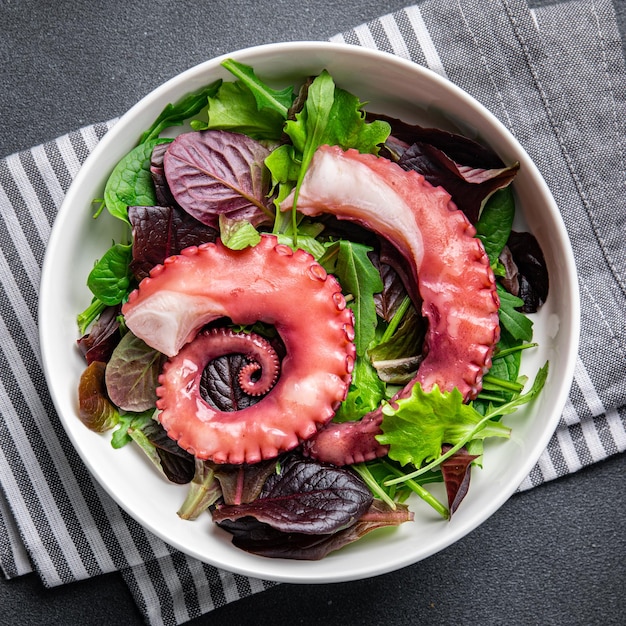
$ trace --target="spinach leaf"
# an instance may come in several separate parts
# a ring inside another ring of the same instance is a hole
[[[154,206],[156,202],[156,196],[150,170],[151,155],[155,145],[166,140],[158,139],[152,139],[139,145],[122,158],[113,170],[105,186],[104,199],[107,210],[115,217],[128,223],[127,207],[132,205],[143,206]]]
[[[106,305],[111,306],[121,303],[128,293],[131,282],[131,275],[129,266],[132,256],[132,245],[118,244],[113,245],[94,266],[87,279],[87,285],[99,301]]]
[[[492,266],[496,263],[509,237],[515,213],[515,203],[511,185],[494,192],[487,201],[476,225],[477,237],[482,241]]]

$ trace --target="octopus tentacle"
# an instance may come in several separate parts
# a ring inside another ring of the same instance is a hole
[[[164,369],[158,395],[159,420],[172,438],[196,457],[220,463],[254,463],[294,448],[331,420],[340,402],[344,400],[349,386],[355,356],[352,313],[346,306],[339,283],[316,263],[310,254],[279,244],[274,236],[263,235],[258,245],[238,251],[229,250],[219,241],[187,249],[156,267],[132,294],[123,308],[127,326],[149,345],[169,356],[170,360]],[[274,326],[284,343],[286,354],[281,364],[281,374],[269,392],[257,403],[240,411],[222,412],[207,404],[197,392],[202,360],[194,364],[198,352],[206,348],[203,335],[197,336],[202,326],[223,317],[245,326],[260,321]],[[181,408],[178,404],[186,393],[191,399]],[[184,357],[193,352],[194,360]]]
[[[393,244],[406,259],[411,270],[414,286],[422,300],[422,313],[429,323],[424,345],[425,357],[414,379],[402,390],[401,395],[408,395],[414,384],[420,384],[427,392],[437,384],[443,392],[458,388],[466,400],[475,397],[481,389],[483,375],[490,368],[493,350],[499,338],[498,297],[495,286],[495,279],[482,243],[474,236],[476,231],[462,212],[458,210],[445,190],[431,185],[417,172],[404,170],[393,162],[352,150],[344,151],[337,146],[321,146],[314,156],[299,192],[297,209],[306,215],[313,216],[332,212],[337,218],[355,221],[380,234]],[[339,461],[342,454],[345,463],[386,454],[387,449],[375,440],[383,413],[378,409],[358,423],[332,424],[306,445],[306,451],[320,460]],[[282,211],[292,208],[292,195],[281,204]]]
[[[200,332],[195,340],[183,347],[180,352],[166,363],[164,374],[172,367],[185,367],[189,365],[189,361],[196,363],[203,370],[209,362],[220,357],[235,354],[243,354],[250,362],[242,366],[238,373],[237,381],[240,387],[249,396],[262,396],[269,392],[278,378],[280,370],[280,360],[270,341],[255,333],[237,332],[224,326]],[[158,380],[163,386],[166,375]],[[189,381],[194,384],[199,381]]]

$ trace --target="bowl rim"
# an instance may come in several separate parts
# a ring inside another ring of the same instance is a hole
[[[580,329],[580,302],[578,281],[573,253],[562,218],[555,201],[544,179],[521,145],[498,119],[484,106],[455,84],[425,67],[393,54],[369,48],[342,43],[303,40],[298,41],[271,43],[247,47],[206,60],[170,78],[144,96],[123,115],[96,145],[83,164],[69,187],[53,225],[43,262],[38,310],[38,322],[43,368],[53,402],[65,431],[80,457],[101,486],[133,518],[168,544],[203,561],[239,574],[283,582],[300,583],[344,582],[386,573],[410,565],[443,549],[462,538],[485,521],[508,500],[537,462],[553,434],[565,404],[574,373]],[[78,189],[86,182],[93,164],[98,162],[116,141],[136,115],[150,103],[157,101],[165,94],[188,83],[193,77],[220,66],[223,59],[234,58],[245,63],[251,57],[267,53],[288,54],[296,50],[317,51],[356,55],[378,62],[390,63],[404,71],[421,73],[428,80],[437,83],[480,114],[506,142],[526,159],[524,166],[530,173],[534,184],[553,212],[560,238],[567,243],[563,263],[565,275],[574,301],[579,304],[571,311],[571,342],[565,370],[559,373],[560,380],[555,398],[552,420],[537,441],[533,453],[526,455],[507,484],[488,505],[481,516],[451,535],[451,539],[426,550],[416,559],[412,553],[387,564],[371,564],[358,574],[338,572],[321,577],[314,573],[308,573],[306,567],[287,568],[288,573],[283,574],[278,567],[264,567],[268,560],[244,567],[213,561],[205,555],[193,552],[143,519],[139,519],[120,500],[117,494],[99,475],[69,426],[64,406],[53,383],[52,359],[47,350],[49,329],[46,323],[43,303],[50,301],[51,278],[55,250],[62,245],[63,227]]]

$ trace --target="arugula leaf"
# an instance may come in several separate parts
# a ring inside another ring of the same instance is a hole
[[[314,153],[323,144],[338,145],[343,149],[355,148],[361,152],[377,154],[380,146],[386,139],[391,131],[388,122],[377,120],[371,123],[365,121],[365,114],[362,108],[364,104],[355,96],[336,86],[330,74],[324,70],[310,85],[306,102],[302,111],[295,116],[296,120],[288,120],[285,126],[285,131],[298,151],[302,153],[303,170],[306,170]]]
[[[499,320],[501,324],[515,339],[523,341],[531,341],[533,334],[533,321],[515,308],[523,306],[523,300],[511,294],[499,284],[497,286],[497,292],[500,298]]]
[[[444,443],[453,445],[490,436],[510,437],[510,429],[496,422],[485,422],[478,431],[474,432],[477,426],[484,418],[470,405],[464,404],[462,394],[456,388],[449,392],[442,392],[436,386],[429,392],[425,392],[419,384],[414,384],[409,397],[397,401],[383,406],[382,434],[376,437],[379,443],[390,446],[389,457],[404,465],[410,463],[419,468],[425,463],[438,459],[441,455],[441,448]]]
[[[338,252],[334,271],[346,293],[351,294],[353,298],[348,304],[354,313],[355,319],[355,343],[357,355],[363,356],[375,336],[375,331],[377,323],[376,309],[373,295],[383,290],[383,283],[379,273],[368,256],[368,252],[372,250],[370,247],[347,240],[341,240],[332,245],[338,246]]]
[[[220,79],[194,92],[188,94],[175,104],[169,103],[163,110],[154,122],[141,136],[139,140],[140,144],[150,140],[156,139],[162,131],[169,127],[174,126],[181,125],[188,119],[199,113],[207,104],[207,100],[217,92],[222,82]]]
[[[272,109],[280,114],[283,118],[287,117],[288,111],[294,99],[293,92],[293,87],[289,86],[281,90],[275,90],[271,88],[257,77],[252,67],[246,65],[238,62],[233,59],[227,59],[222,62],[222,66],[245,84],[253,95],[259,111],[265,108]]]
[[[385,391],[386,387],[367,358],[357,356],[347,397],[341,404],[333,419],[335,422],[356,421],[377,408],[385,397]]]
[[[216,94],[208,99],[208,123],[195,122],[191,125],[196,130],[216,129],[242,133],[258,140],[279,140],[282,134],[285,117],[281,111],[267,107],[259,108],[254,94],[246,84],[240,81],[224,83]]]
[[[95,265],[88,276],[87,285],[99,301],[106,305],[111,306],[121,303],[128,293],[131,280],[131,275],[129,264],[132,258],[132,245],[114,244]]]
[[[295,186],[292,218],[294,222],[299,191],[304,177],[317,148],[324,144],[338,145],[343,149],[355,148],[362,152],[378,154],[379,144],[383,144],[390,132],[390,127],[387,122],[379,120],[369,123],[365,121],[365,114],[362,110],[363,103],[355,96],[335,86],[334,80],[325,69],[321,74],[316,77],[309,87],[304,108],[295,115],[296,120],[288,120],[285,125],[285,133],[290,137],[297,152],[301,154],[301,167]]]

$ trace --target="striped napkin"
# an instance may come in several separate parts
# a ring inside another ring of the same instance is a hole
[[[450,79],[487,106],[515,135],[541,170],[560,208],[574,248],[581,286],[582,336],[574,383],[558,429],[535,468],[520,486],[520,491],[572,472],[626,449],[626,326],[622,322],[626,304],[626,254],[624,250],[626,179],[626,70],[611,0],[574,0],[533,11],[522,0],[428,0],[334,36],[332,41],[377,48],[415,61]],[[148,624],[180,624],[222,605],[268,588],[272,583],[225,572],[181,554],[139,526],[123,512],[93,480],[68,441],[53,408],[42,373],[37,334],[37,297],[41,264],[50,230],[66,190],[85,159],[114,121],[90,126],[0,161],[0,310],[0,567],[8,579],[35,570],[48,587],[116,570],[121,571]]]

